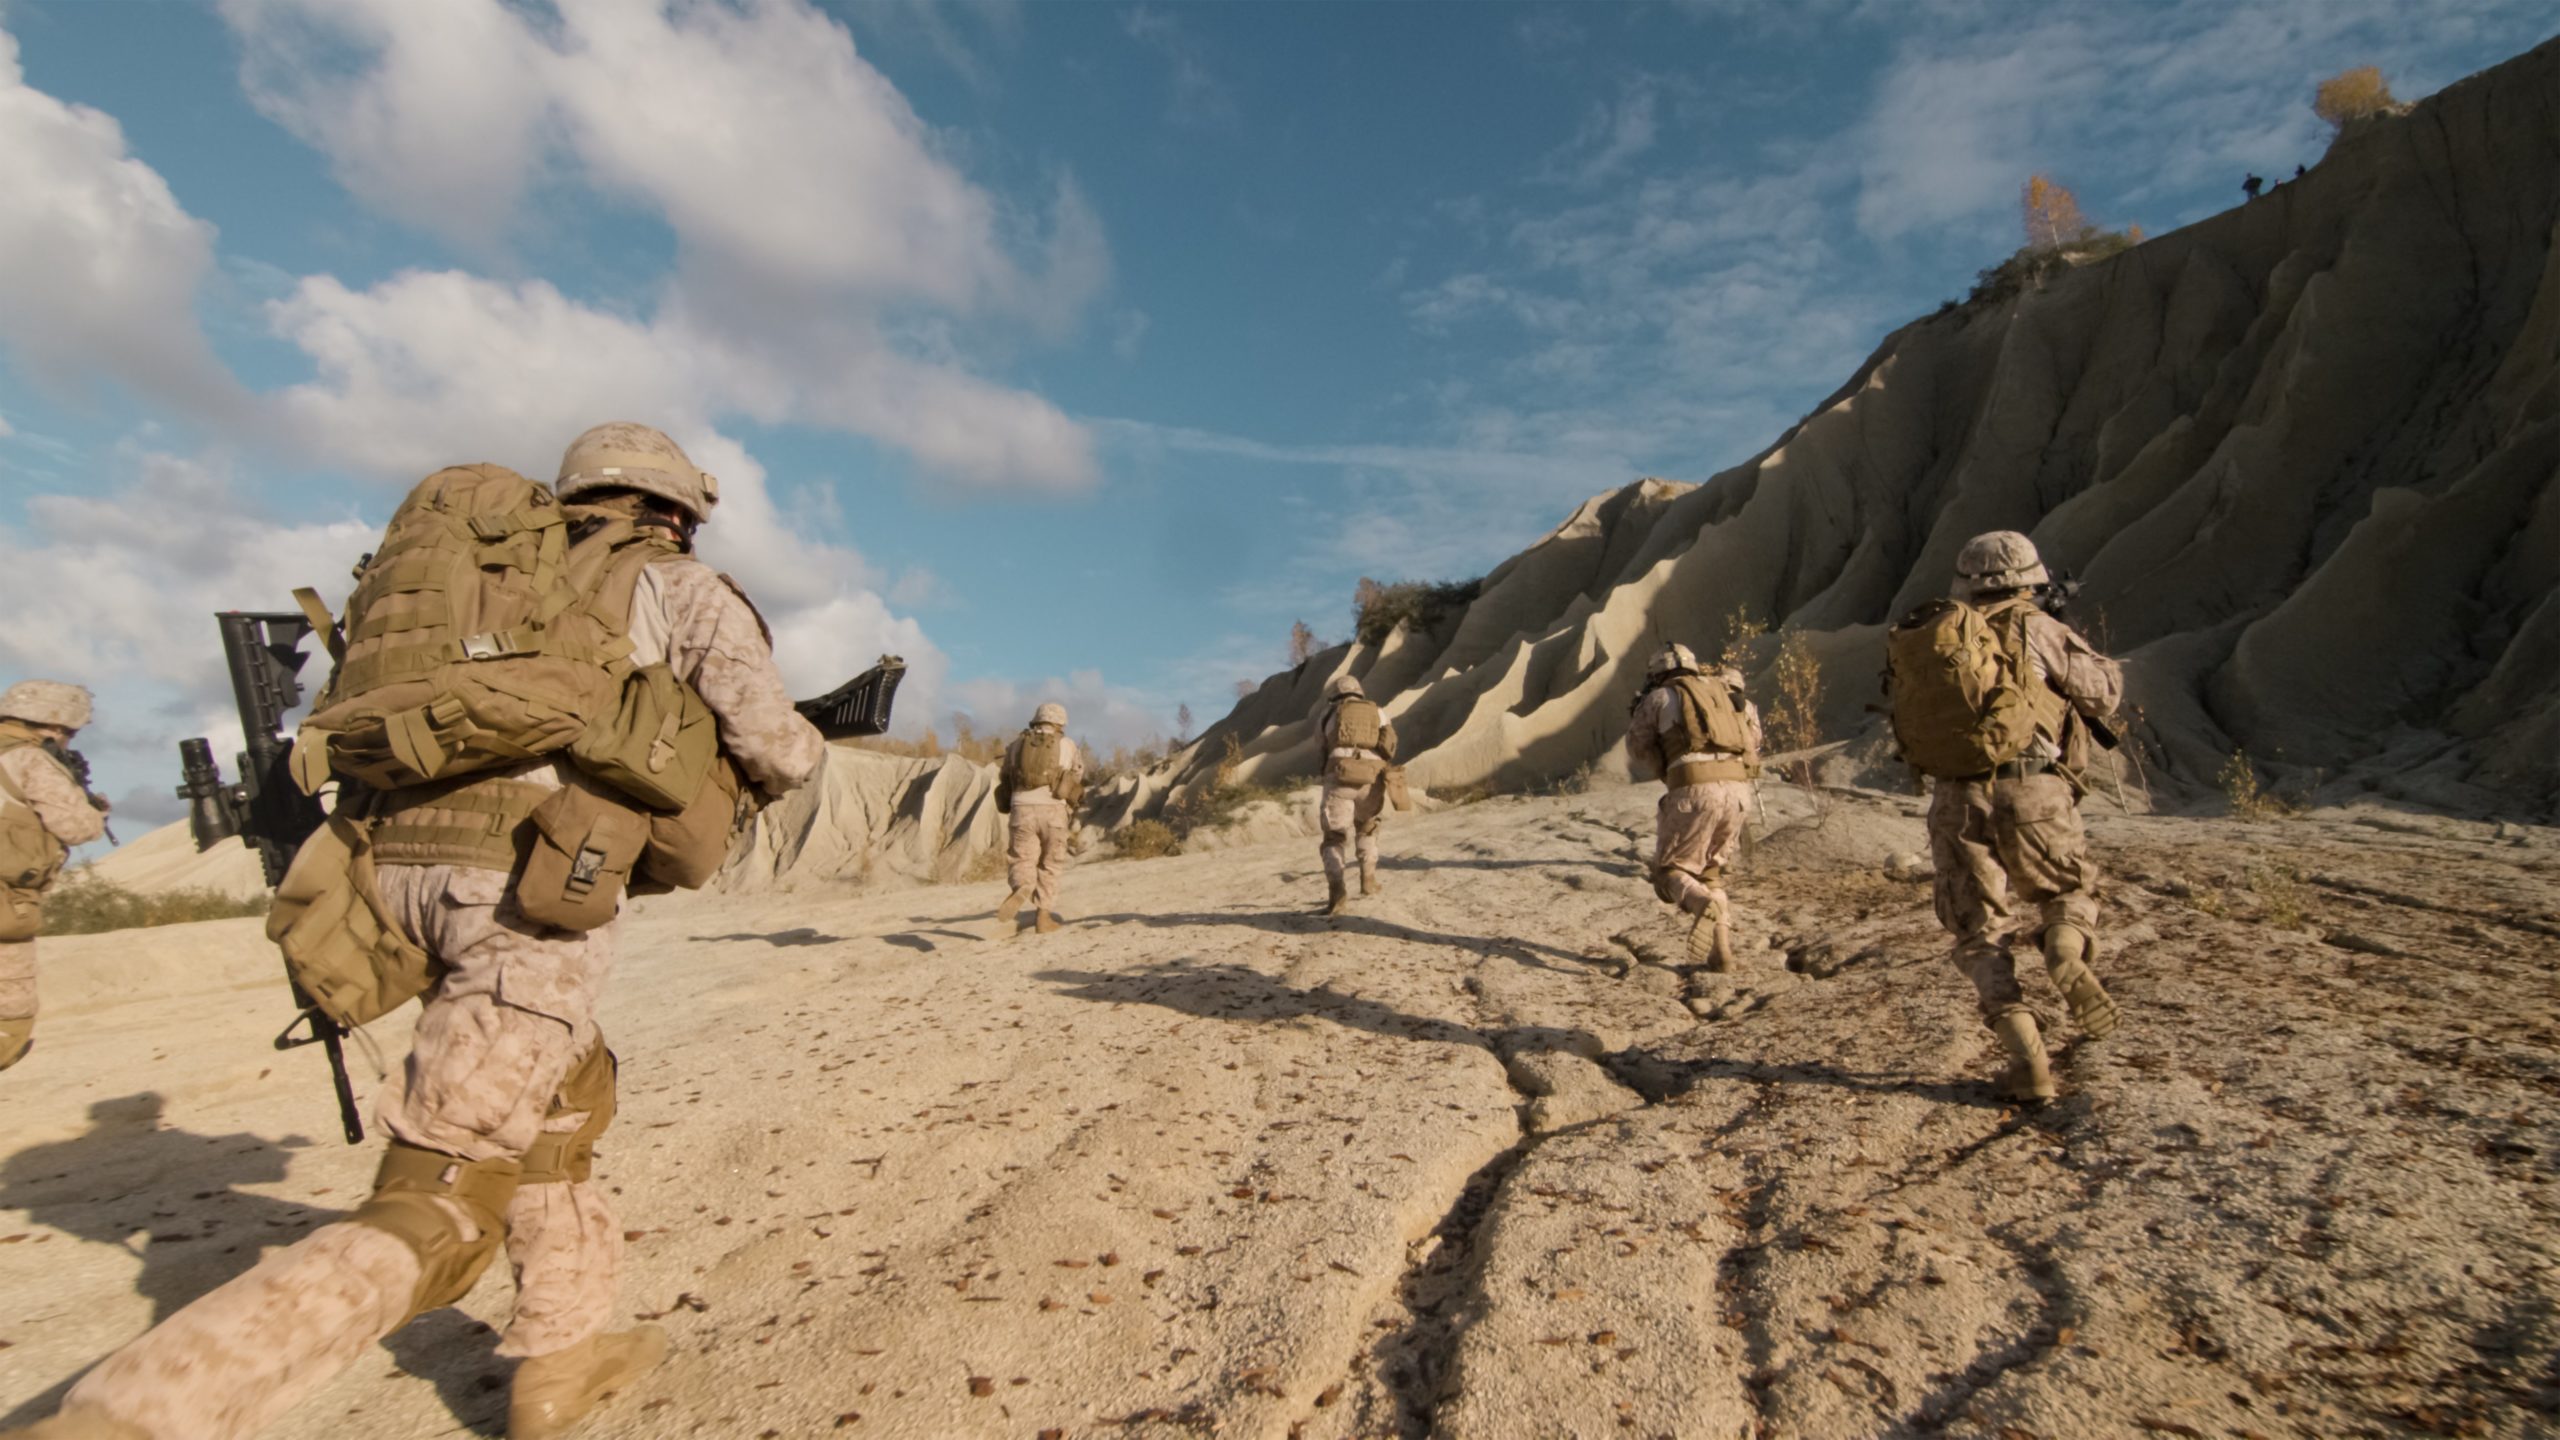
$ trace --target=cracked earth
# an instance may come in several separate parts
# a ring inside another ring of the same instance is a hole
[[[1628,787],[1390,818],[1385,895],[1328,922],[1310,841],[1072,871],[1058,935],[999,934],[995,885],[643,902],[605,1008],[625,1091],[600,1160],[630,1238],[624,1305],[670,1327],[675,1355],[581,1433],[612,1436],[1902,1437],[2549,1435],[2560,1422],[2560,1111],[2560,835],[2373,810],[2263,824],[2093,817],[2106,883],[2103,971],[2128,1020],[2105,1044],[2076,1043],[2040,974],[2030,978],[2069,1097],[2030,1113],[1993,1094],[2000,1060],[1930,918],[1916,800],[1771,787],[1769,829],[1735,878],[1741,971],[1696,973],[1640,872],[1655,791]],[[316,1057],[267,1051],[284,1003],[253,921],[46,942],[44,1038],[8,1085],[0,1164],[0,1419],[31,1419],[115,1342],[362,1197],[376,1153],[340,1146]],[[509,1288],[495,1271],[464,1304],[413,1324],[273,1433],[303,1438],[502,1434],[506,1364],[490,1354]]]

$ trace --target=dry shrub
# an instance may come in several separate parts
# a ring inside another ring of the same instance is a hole
[[[2261,786],[2254,766],[2243,751],[2235,750],[2215,777],[2229,803],[2233,817],[2244,821],[2257,822],[2285,819],[2296,813],[2296,807],[2272,791]]]
[[[1747,663],[1754,642],[1769,631],[1766,621],[1754,616],[1747,605],[1738,605],[1726,616],[1723,627],[1724,637],[1718,656],[1718,663],[1738,668]]]
[[[2347,70],[2320,83],[2315,90],[2313,109],[2318,117],[2332,126],[2333,132],[2341,132],[2350,121],[2392,111],[2397,104],[2378,68],[2368,65]]]
[[[264,894],[242,899],[205,887],[191,887],[150,894],[135,891],[85,870],[74,872],[45,896],[42,921],[44,935],[86,934],[267,914],[271,898]]]
[[[1822,743],[1819,711],[1823,688],[1821,664],[1804,632],[1797,629],[1783,632],[1773,672],[1775,692],[1766,716],[1768,736],[1774,751],[1808,751]],[[1799,759],[1791,769],[1790,778],[1800,785],[1811,785],[1811,761]]]
[[[1319,651],[1320,644],[1314,632],[1301,620],[1293,622],[1289,638],[1288,651],[1290,664],[1294,667],[1303,664]]]
[[[1401,622],[1419,633],[1433,633],[1474,600],[1481,592],[1482,578],[1460,582],[1408,582],[1386,583],[1363,576],[1354,591],[1355,635],[1360,643],[1374,646],[1382,643]]]
[[[2245,882],[2264,906],[2262,922],[2282,929],[2299,930],[2306,928],[2307,912],[2299,870],[2287,865],[2268,863],[2250,866]]]
[[[1140,860],[1180,854],[1181,845],[1172,826],[1158,820],[1137,820],[1122,828],[1117,837],[1117,853],[1122,859]]]
[[[2021,204],[2026,246],[2032,250],[2055,250],[2086,239],[2095,231],[2081,211],[2074,192],[2043,174],[2032,175],[2022,188]]]

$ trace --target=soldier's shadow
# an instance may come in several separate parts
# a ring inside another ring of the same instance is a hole
[[[297,1136],[279,1143],[254,1134],[203,1135],[161,1124],[166,1099],[153,1090],[92,1103],[89,1130],[76,1138],[25,1148],[0,1163],[0,1207],[25,1211],[32,1222],[124,1251],[139,1260],[134,1291],[151,1302],[153,1324],[256,1264],[264,1247],[289,1243],[341,1213],[245,1190],[241,1187],[284,1180],[288,1151],[311,1143]],[[0,1417],[0,1427],[24,1424],[51,1412],[76,1375]]]
[[[1402,942],[1440,946],[1478,955],[1503,955],[1536,969],[1582,973],[1592,964],[1588,957],[1516,936],[1474,936],[1434,931],[1355,911],[1332,917],[1311,911],[1238,911],[1140,914],[1129,912],[1091,916],[1075,923],[1094,926],[1135,923],[1154,928],[1182,928],[1204,926],[1235,926],[1293,935],[1349,933]]]

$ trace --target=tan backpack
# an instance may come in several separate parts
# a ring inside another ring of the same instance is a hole
[[[41,895],[60,873],[70,850],[44,826],[31,803],[5,771],[0,769],[0,793],[13,803],[0,804],[0,942],[33,939],[40,927]],[[0,753],[36,744],[34,738],[0,727]]]
[[[1925,604],[1900,621],[1888,635],[1886,682],[1892,728],[1905,759],[1924,774],[1941,779],[1973,779],[2024,756],[2038,734],[2061,735],[2068,704],[2038,673],[2025,647],[2030,608],[2022,605],[1999,613],[1947,598]]]
[[[395,512],[380,545],[364,565],[342,621],[333,628],[307,591],[301,597],[329,642],[336,667],[295,741],[294,778],[313,794],[331,777],[393,792],[515,765],[564,750],[581,769],[655,810],[677,810],[696,797],[717,747],[716,722],[697,696],[660,665],[640,671],[630,664],[629,607],[641,568],[679,548],[671,538],[616,517],[573,542],[569,515],[548,489],[502,467],[484,464],[444,469],[422,481]]]
[[[1692,673],[1676,676],[1669,683],[1678,702],[1677,713],[1683,731],[1681,753],[1721,752],[1756,759],[1750,731],[1732,688],[1718,679]]]
[[[1381,709],[1372,701],[1362,696],[1349,696],[1337,701],[1334,745],[1339,748],[1375,749],[1380,745],[1383,733],[1383,719]]]

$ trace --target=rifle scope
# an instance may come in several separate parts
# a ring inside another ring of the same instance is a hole
[[[189,827],[194,844],[200,852],[220,841],[240,834],[240,798],[233,787],[225,783],[206,738],[197,737],[179,741],[183,779],[175,794],[189,802]]]

